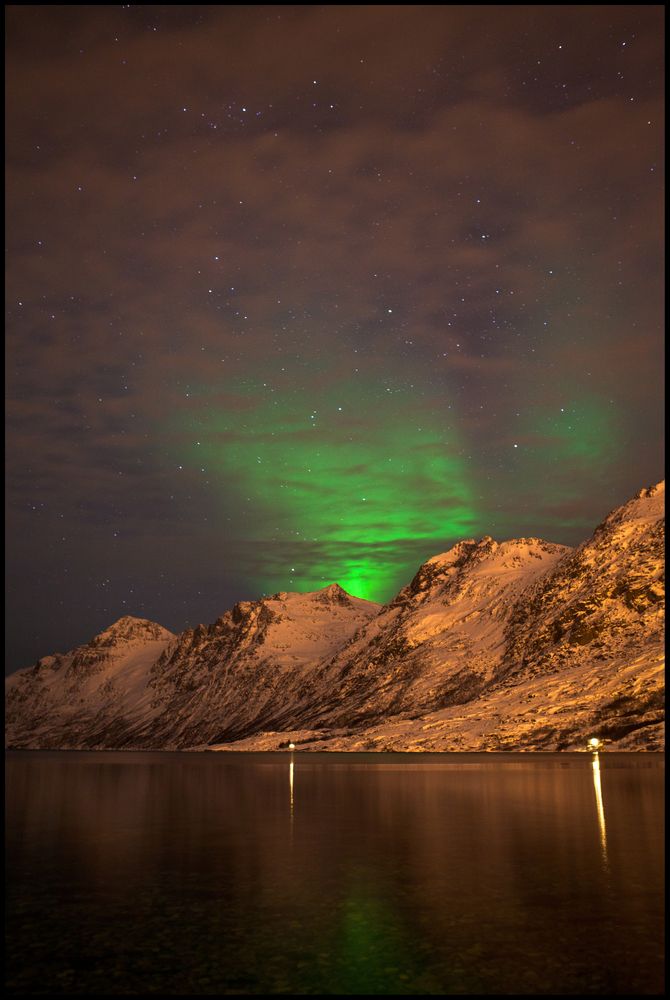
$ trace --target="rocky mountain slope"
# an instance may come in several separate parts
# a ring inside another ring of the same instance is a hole
[[[148,683],[152,666],[175,636],[158,624],[126,615],[85,645],[67,653],[44,657],[32,667],[13,674],[6,681],[6,741],[8,746],[39,747],[76,747],[114,745],[135,729],[152,710],[153,695]]]
[[[446,750],[583,749],[592,735],[619,749],[663,749],[664,738],[664,482],[647,489],[610,514],[587,542],[549,563],[549,570],[536,573],[534,582],[520,590],[507,589],[501,602],[490,607],[504,633],[501,642],[480,659],[471,645],[451,681],[452,686],[442,708],[435,702],[427,713],[416,712],[397,701],[398,710],[363,727],[355,725],[358,704],[354,701],[347,714],[335,711],[315,717],[315,726],[294,731],[291,739],[303,749]],[[456,616],[453,630],[473,622],[469,612],[458,618],[459,598],[475,590],[477,573],[470,561],[481,568],[500,559],[501,551],[515,542],[496,546],[486,539],[476,545],[465,543],[470,559],[455,558],[451,582],[440,583],[439,565],[449,566],[449,555],[430,560],[397,600],[411,609],[412,589],[427,595],[396,631],[412,633],[412,622],[425,602],[426,622],[434,621],[429,611],[443,588],[448,592],[449,614]],[[286,744],[286,734],[269,732],[236,744],[231,748],[273,748]],[[364,657],[359,656],[345,682],[353,691],[365,676]],[[392,656],[376,669],[375,678],[383,685],[384,671],[402,670],[407,662],[401,656],[397,667]],[[479,679],[476,696],[467,698],[469,673],[489,668]],[[484,628],[476,634],[479,639],[490,633]],[[455,583],[461,573],[466,585]],[[377,622],[391,612],[384,609]],[[484,571],[484,581],[494,577]]]
[[[424,563],[410,584],[384,607],[351,597],[335,584],[311,594],[285,594],[237,605],[212,624],[174,636],[154,623],[125,617],[83,647],[63,656],[48,657],[7,679],[7,745],[18,747],[98,747],[276,749],[293,742],[302,749],[406,749],[431,750],[528,749],[581,749],[593,734],[616,746],[655,749],[662,747],[664,483],[643,491],[607,517],[590,540],[574,550],[532,538],[497,543],[491,538],[465,541]]]
[[[184,747],[238,737],[270,726],[291,725],[296,704],[300,702],[316,664],[328,658],[379,613],[380,605],[350,596],[335,583],[321,590],[307,594],[281,593],[260,601],[239,603],[213,624],[182,633],[174,644],[167,648],[152,669],[150,681],[159,713],[150,727],[139,735],[143,744]]]
[[[466,540],[423,564],[409,585],[330,661],[314,672],[305,708],[296,719],[331,726],[358,724],[404,711],[416,715],[448,705],[471,701],[498,675],[505,651],[505,631],[513,605],[538,577],[544,577],[570,549],[533,538],[498,543],[488,536],[478,541]]]
[[[348,595],[336,584],[310,594],[281,593],[257,602],[241,602],[211,625],[185,631],[177,637],[156,624],[126,616],[84,646],[67,654],[43,658],[33,667],[10,676],[6,685],[6,739],[9,746],[80,748],[104,747],[175,748],[236,736],[284,720],[288,712],[287,691],[299,692],[312,666],[333,653],[380,610],[380,606]]]
[[[524,596],[513,611],[507,631],[506,668],[509,676],[528,676],[557,671],[580,662],[595,660],[605,662],[617,660],[629,661],[649,649],[657,649],[662,640],[664,620],[664,483],[641,491],[630,501],[610,514],[596,530],[592,538],[580,546]]]

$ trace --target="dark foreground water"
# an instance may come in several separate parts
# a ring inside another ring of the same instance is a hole
[[[647,754],[531,754],[295,754],[43,753],[17,752],[7,755],[8,979],[11,993],[319,994],[657,994],[663,990],[663,756]]]

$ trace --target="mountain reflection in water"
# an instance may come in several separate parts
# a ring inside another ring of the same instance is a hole
[[[7,755],[9,986],[11,992],[218,994],[406,995],[415,994],[658,994],[663,988],[663,756],[648,754],[316,754],[24,753]]]

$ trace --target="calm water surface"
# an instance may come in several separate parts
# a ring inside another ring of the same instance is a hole
[[[448,995],[453,994],[660,994],[663,987],[663,756],[647,754],[454,754],[296,754],[45,753],[14,752],[7,754],[8,974],[11,993],[176,994]]]

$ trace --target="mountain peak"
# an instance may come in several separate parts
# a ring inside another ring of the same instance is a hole
[[[350,605],[353,599],[351,595],[347,592],[337,583],[332,583],[314,593],[315,599],[322,603]]]
[[[571,551],[568,547],[533,537],[525,537],[499,542],[487,535],[477,539],[470,538],[459,542],[445,552],[434,556],[424,562],[409,585],[402,589],[391,605],[403,604],[421,594],[421,599],[436,586],[451,585],[450,581],[481,572],[480,566],[492,573],[521,570],[523,566],[533,567],[533,574],[537,571],[538,565],[556,560]]]
[[[642,489],[632,498],[627,502],[611,511],[595,531],[594,537],[606,536],[613,531],[624,535],[633,531],[645,530],[645,525],[658,521],[664,517],[665,483],[661,481],[656,484]]]
[[[642,489],[636,495],[636,499],[645,498],[651,498],[660,494],[664,494],[665,485],[665,481],[663,480],[656,484]]]
[[[140,626],[152,626],[156,624],[149,620],[130,615],[123,615],[108,627],[109,630],[122,630],[126,628]]]
[[[351,605],[352,602],[361,601],[366,604],[372,604],[376,602],[366,601],[361,598],[356,598],[345,590],[338,583],[334,582],[324,587],[313,591],[293,591],[287,592],[281,591],[262,599],[268,601],[279,601],[283,602],[297,600],[315,600],[321,603],[334,603],[346,605]]]
[[[642,489],[630,500],[621,507],[616,509],[637,516],[652,516],[656,513],[662,513],[664,505],[665,491],[665,482],[663,480],[653,485],[648,486]]]
[[[175,638],[173,634],[157,623],[130,615],[124,615],[93,638],[88,645],[93,646],[113,646],[121,643],[135,641],[151,641]]]
[[[488,534],[478,539],[470,538],[459,541],[449,549],[428,559],[423,566],[438,564],[442,566],[459,564],[477,554],[482,554],[495,551],[499,544]]]

